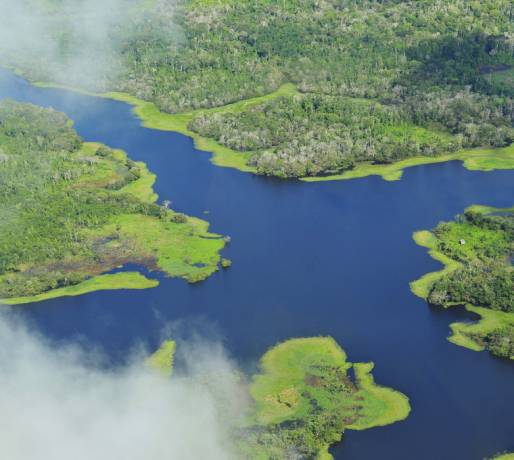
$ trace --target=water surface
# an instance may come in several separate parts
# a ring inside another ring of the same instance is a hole
[[[514,203],[514,171],[500,171],[489,173],[467,171],[457,162],[408,168],[400,182],[387,182],[378,177],[347,181],[308,184],[263,178],[211,165],[208,153],[196,151],[191,140],[181,134],[143,129],[126,104],[74,94],[60,90],[35,88],[10,73],[0,71],[0,96],[52,107],[65,112],[86,141],[99,141],[126,150],[132,159],[145,161],[157,177],[155,188],[161,200],[170,199],[175,210],[210,220],[211,230],[233,237],[223,256],[233,259],[233,266],[194,286],[181,280],[162,278],[160,287],[151,290],[98,292],[78,297],[56,299],[19,308],[20,312],[53,340],[76,340],[104,348],[114,362],[121,360],[132,346],[142,342],[153,348],[159,343],[164,323],[180,324],[182,329],[217,333],[239,365],[251,372],[257,359],[274,343],[293,337],[331,335],[343,346],[351,361],[374,361],[376,382],[398,389],[410,397],[413,411],[407,421],[361,432],[346,431],[343,442],[332,450],[337,459],[374,460],[378,458],[399,460],[482,459],[502,450],[514,450],[514,366],[508,362],[452,345],[446,340],[451,322],[472,317],[461,310],[432,309],[410,292],[408,282],[440,266],[411,240],[414,230],[432,228],[441,220],[448,220],[473,203],[505,207]]]

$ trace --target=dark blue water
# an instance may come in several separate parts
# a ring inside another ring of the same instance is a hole
[[[223,254],[235,262],[232,267],[195,286],[175,279],[161,279],[160,287],[152,290],[100,292],[79,297],[56,299],[18,309],[54,340],[79,340],[103,347],[113,360],[120,360],[133,345],[142,342],[155,347],[166,322],[209,333],[216,330],[231,354],[248,370],[267,348],[279,341],[298,336],[332,335],[345,349],[351,361],[374,361],[376,382],[401,390],[411,398],[412,414],[406,421],[382,428],[345,433],[344,441],[333,450],[337,459],[453,459],[478,460],[502,450],[514,450],[514,365],[446,342],[449,323],[471,317],[459,309],[447,311],[433,309],[410,293],[408,282],[439,267],[411,238],[413,231],[433,227],[441,220],[448,220],[474,202],[509,207],[514,201],[514,172],[469,172],[456,162],[408,169],[400,182],[386,182],[376,177],[349,181],[309,184],[271,180],[213,166],[207,153],[196,151],[190,139],[179,134],[142,128],[126,104],[82,96],[59,90],[34,88],[8,72],[0,73],[0,96],[54,107],[69,114],[82,137],[126,150],[133,159],[145,161],[158,176],[156,187],[161,199],[171,199],[175,210],[209,219],[213,231],[232,236],[232,242]]]

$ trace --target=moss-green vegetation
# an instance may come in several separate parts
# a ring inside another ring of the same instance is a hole
[[[129,288],[131,279],[136,287],[149,287],[157,284],[146,279],[119,274],[114,276],[94,278],[128,262],[136,263],[193,281],[204,279],[217,269],[220,261],[219,252],[225,244],[221,237],[208,232],[208,224],[201,220],[183,215],[155,203],[157,197],[152,188],[155,176],[149,172],[144,164],[131,161],[124,152],[93,143],[83,143],[73,129],[69,120],[62,114],[50,109],[5,101],[0,103],[0,196],[2,200],[0,211],[0,299],[31,298],[35,300],[63,295],[73,295],[94,290],[120,287]]]
[[[445,266],[442,270],[426,274],[419,279],[410,283],[410,286],[413,293],[422,298],[427,299],[430,291],[434,283],[439,279],[459,268],[461,264],[437,250],[438,246],[438,241],[436,236],[432,232],[426,231],[417,231],[413,237],[415,242],[419,245],[429,249],[429,254]]]
[[[21,304],[32,303],[59,297],[80,295],[95,291],[102,290],[127,289],[144,289],[158,286],[159,282],[157,280],[149,279],[137,272],[120,272],[120,273],[100,275],[74,285],[53,289],[37,295],[25,297],[2,299],[1,302],[8,305],[17,305]]]
[[[411,284],[412,292],[433,304],[447,307],[453,305],[466,305],[467,310],[480,315],[481,319],[478,323],[455,323],[451,325],[453,334],[449,339],[454,343],[477,351],[487,349],[496,355],[514,360],[514,269],[511,262],[511,258],[514,251],[514,217],[513,208],[505,209],[497,209],[486,206],[472,206],[452,223],[441,223],[432,233],[427,231],[417,232],[414,237],[417,243],[430,249],[430,254],[446,266],[443,270],[428,274]]]
[[[514,460],[514,453],[502,453],[504,454],[500,454],[490,459],[491,460]]]
[[[301,180],[310,182],[351,179],[366,177],[373,175],[381,176],[384,180],[393,181],[401,179],[404,170],[411,167],[429,164],[433,164],[457,160],[463,162],[464,167],[470,170],[485,171],[508,169],[514,169],[514,144],[504,148],[462,150],[454,153],[429,157],[425,156],[414,157],[388,164],[359,163],[352,169],[341,174],[316,177],[305,177]]]
[[[173,370],[174,352],[175,354],[176,345],[175,341],[171,340],[165,340],[161,345],[159,349],[147,358],[147,364],[161,373],[166,376],[171,376]]]
[[[53,71],[63,66],[81,49],[83,31],[74,29],[73,13],[33,0],[23,0],[53,23],[59,58],[50,65],[48,56],[33,49],[15,53],[5,50],[4,62],[22,69],[31,79],[92,88],[97,92],[113,91],[107,95],[132,103],[147,126],[178,131],[193,136],[199,149],[213,151],[215,164],[282,177],[316,177],[338,179],[377,174],[396,180],[404,167],[453,159],[465,160],[466,167],[484,169],[513,167],[512,150],[502,150],[514,141],[512,80],[514,60],[510,38],[514,30],[509,0],[465,1],[350,2],[297,0],[291,1],[183,0],[178,7],[171,0],[127,1],[127,10],[137,12],[110,31],[108,39],[97,46],[97,55],[108,56],[102,76],[86,85],[82,74]],[[467,150],[481,147],[481,153]]]
[[[328,449],[331,444],[340,441],[344,429],[360,430],[393,423],[407,417],[410,411],[409,401],[403,394],[375,384],[370,373],[373,367],[372,363],[350,364],[346,359],[346,354],[333,339],[326,337],[291,339],[270,349],[261,359],[261,373],[254,377],[249,390],[256,406],[246,421],[246,426],[239,435],[239,443],[245,458],[265,459],[270,458],[285,459],[294,452],[304,458],[329,459]],[[355,382],[346,374],[353,365],[355,373]]]

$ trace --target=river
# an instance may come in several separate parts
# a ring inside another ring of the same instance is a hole
[[[170,199],[175,210],[209,220],[212,230],[233,238],[223,255],[233,260],[233,266],[194,286],[177,279],[162,278],[159,288],[141,291],[110,291],[53,300],[17,308],[19,312],[52,340],[77,341],[102,347],[114,362],[121,360],[132,347],[140,342],[154,348],[159,342],[164,324],[180,324],[181,334],[196,333],[217,336],[242,367],[250,372],[261,355],[276,342],[299,336],[332,335],[345,350],[351,361],[375,361],[375,381],[406,393],[411,400],[412,412],[406,421],[361,432],[346,431],[343,442],[331,449],[337,459],[374,460],[378,458],[401,460],[467,459],[478,460],[504,450],[514,450],[514,367],[511,363],[453,345],[446,340],[451,322],[472,317],[461,309],[433,309],[409,291],[409,282],[440,266],[411,239],[415,230],[433,228],[440,220],[448,220],[473,203],[512,207],[514,200],[514,171],[470,172],[457,162],[408,168],[401,181],[387,182],[378,177],[339,182],[305,183],[264,178],[211,165],[208,153],[196,151],[191,139],[180,134],[143,128],[127,104],[54,89],[35,88],[8,71],[0,71],[0,97],[57,108],[74,120],[77,131],[86,141],[99,141],[127,151],[131,159],[144,161],[157,176],[155,188],[161,200]]]

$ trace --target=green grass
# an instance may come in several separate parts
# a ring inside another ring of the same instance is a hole
[[[293,432],[290,439],[303,439],[305,444],[302,448],[316,449],[318,459],[332,459],[328,451],[330,444],[339,441],[345,428],[357,430],[362,430],[377,426],[383,426],[406,418],[410,411],[409,401],[406,396],[394,390],[376,385],[371,374],[373,363],[350,363],[341,347],[330,336],[292,339],[277,345],[264,354],[260,362],[261,373],[254,377],[249,390],[256,406],[250,419],[259,426],[272,429],[270,436],[273,437],[273,428],[283,422],[295,422],[294,428],[283,428]],[[263,458],[269,458],[262,452],[266,449],[255,440],[253,450],[261,454]],[[346,374],[353,365],[355,370],[356,381],[352,382]],[[288,435],[283,433],[278,435],[277,445],[283,447],[283,441]],[[327,426],[327,420],[333,420]]]
[[[84,186],[97,187],[105,186],[117,178],[117,170],[119,167],[119,163],[125,163],[128,158],[127,154],[123,150],[117,149],[112,149],[113,155],[113,160],[99,158],[95,156],[96,152],[103,144],[95,142],[84,142],[81,148],[80,155],[87,157],[94,157],[97,162],[94,175],[85,177],[76,182],[76,185]],[[156,175],[150,172],[144,162],[135,162],[140,171],[140,177],[136,180],[132,181],[116,192],[120,194],[129,194],[144,202],[153,203],[158,200],[158,195],[154,192],[153,187],[156,179]]]
[[[172,375],[173,367],[174,355],[176,347],[175,341],[171,340],[165,340],[161,345],[159,349],[147,358],[147,364],[159,372],[168,377]]]
[[[380,386],[375,383],[371,372],[374,366],[374,363],[356,363],[354,366],[355,377],[362,396],[364,396],[362,403],[363,407],[360,412],[361,415],[356,422],[346,427],[349,429],[358,430],[362,430],[378,426],[385,426],[403,420],[408,417],[411,409],[408,398],[404,394],[386,387]]]
[[[457,322],[450,325],[452,333],[448,340],[457,345],[476,351],[481,351],[485,349],[484,345],[473,337],[482,337],[499,328],[510,326],[514,327],[514,314],[475,306],[467,305],[466,309],[481,316],[480,321],[469,323],[465,323]],[[514,355],[509,358],[514,361]]]
[[[352,365],[346,361],[346,355],[333,339],[321,337],[319,338],[303,338],[289,340],[276,346],[268,351],[261,359],[261,365],[262,373],[255,377],[251,387],[251,394],[256,402],[256,420],[262,424],[277,423],[292,418],[298,418],[307,414],[310,410],[309,401],[300,395],[308,389],[305,379],[308,368],[314,364],[326,364],[346,372]]]
[[[113,234],[119,227],[120,244],[131,244],[134,252],[155,260],[157,267],[171,276],[184,278],[190,282],[195,282],[205,279],[214,272],[218,270],[218,265],[221,260],[219,252],[224,247],[225,243],[221,236],[208,232],[208,222],[189,216],[186,223],[176,223],[142,215],[131,214],[118,216],[112,219],[111,223],[99,230],[103,234]]]
[[[121,272],[114,274],[108,274],[96,276],[76,285],[55,289],[38,295],[25,297],[4,299],[0,300],[1,303],[9,305],[16,305],[39,302],[59,297],[80,295],[100,290],[129,289],[143,289],[156,287],[159,283],[157,280],[149,279],[137,272]]]
[[[493,458],[492,460],[514,460],[514,453],[505,453],[494,457]]]
[[[437,238],[431,231],[419,231],[414,233],[413,238],[418,245],[428,248],[430,256],[443,264],[444,269],[426,274],[417,280],[410,283],[411,291],[416,295],[426,300],[428,296],[430,289],[434,282],[455,270],[459,268],[461,264],[437,250]]]
[[[191,282],[203,280],[216,271],[221,260],[219,253],[225,244],[221,236],[208,232],[209,224],[205,221],[192,217],[187,217],[186,223],[176,223],[167,219],[157,219],[153,217],[139,214],[114,216],[109,224],[92,232],[92,237],[99,238],[103,235],[110,235],[116,233],[120,236],[122,242],[130,242],[135,252],[156,259],[156,266],[171,276],[181,277]],[[130,194],[144,202],[152,203],[156,201],[157,197],[152,188],[156,175],[150,172],[144,163],[138,162],[141,172],[141,177],[120,189],[116,193]],[[120,150],[114,152],[122,159],[126,159],[126,153]],[[169,217],[174,215],[174,211],[168,211]]]
[[[314,182],[338,180],[345,180],[365,177],[375,175],[380,176],[387,181],[395,181],[401,179],[404,170],[411,167],[423,165],[440,163],[450,161],[459,160],[463,162],[464,167],[470,170],[483,171],[514,169],[514,143],[505,148],[477,149],[463,150],[455,153],[431,157],[413,157],[393,163],[384,165],[378,165],[366,163],[359,164],[353,169],[337,175],[318,177],[307,177],[300,179],[306,182]]]

